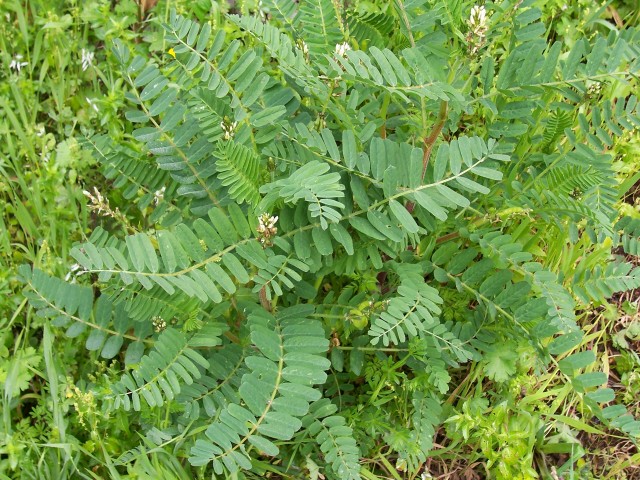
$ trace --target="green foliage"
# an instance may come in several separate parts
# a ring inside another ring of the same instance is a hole
[[[106,397],[113,400],[113,408],[121,407],[128,411],[132,406],[135,411],[141,410],[141,398],[151,407],[164,405],[165,397],[171,400],[181,392],[181,384],[190,385],[201,376],[198,366],[206,369],[209,365],[208,361],[188,344],[184,334],[176,330],[169,328],[161,333],[154,345],[153,351],[148,355],[142,357],[136,370],[131,373],[125,373],[119,382],[112,386],[112,396]],[[209,328],[205,333],[209,340],[204,344],[212,347],[216,345],[215,337],[216,331]],[[196,343],[201,346],[201,342]]]
[[[286,441],[291,439],[302,424],[300,418],[309,412],[309,402],[320,400],[321,392],[312,386],[326,382],[325,370],[329,367],[329,361],[322,356],[329,346],[319,321],[304,318],[312,312],[312,308],[301,307],[284,310],[276,318],[264,312],[255,311],[248,318],[251,339],[257,350],[244,359],[249,371],[243,376],[238,392],[242,403],[228,403],[205,432],[207,438],[197,440],[191,451],[190,462],[195,465],[205,465],[212,462],[214,471],[219,474],[226,470],[234,472],[240,468],[251,469],[251,459],[245,449],[251,446],[270,456],[278,455],[279,450],[272,440]],[[341,445],[335,444],[324,454],[335,455]]]
[[[120,191],[111,190],[110,201],[122,210],[129,199],[140,208],[126,211],[134,222],[160,211],[156,206],[169,209],[174,216],[180,211],[160,197],[171,200],[175,191],[163,189],[166,181],[153,163],[148,163],[136,143],[121,141],[130,128],[119,110],[124,106],[122,82],[109,48],[103,48],[117,37],[135,46],[142,55],[155,48],[142,39],[162,45],[159,29],[143,20],[150,13],[139,10],[134,2],[94,2],[90,4],[68,0],[22,2],[11,0],[1,3],[0,48],[3,67],[0,72],[0,247],[0,411],[0,475],[4,478],[74,478],[96,465],[90,456],[103,448],[112,454],[116,448],[129,448],[128,431],[117,414],[107,436],[90,438],[90,422],[83,423],[82,405],[96,406],[89,395],[71,388],[76,379],[84,391],[86,374],[112,376],[117,362],[134,363],[140,359],[151,328],[122,313],[136,310],[135,304],[114,304],[108,296],[94,303],[93,291],[78,280],[68,254],[74,242],[84,241],[96,225],[82,192],[104,182],[95,160],[105,165],[104,173]],[[36,308],[32,308],[22,293],[25,283],[31,287],[26,295]],[[89,137],[100,152],[85,149]],[[160,14],[168,5],[162,0],[155,11]],[[69,285],[54,277],[66,277],[75,284]],[[23,263],[33,264],[33,269],[17,269]],[[76,346],[79,335],[86,348]],[[99,227],[91,238],[98,239]],[[147,191],[143,199],[137,193]]]
[[[25,294],[34,308],[38,309],[38,316],[51,319],[52,325],[66,328],[65,335],[72,338],[82,335],[87,328],[92,329],[84,344],[89,351],[100,351],[101,357],[109,359],[115,357],[119,352],[126,338],[134,341],[127,347],[125,363],[137,363],[144,348],[143,344],[145,337],[151,333],[151,329],[141,324],[136,325],[124,313],[122,304],[114,308],[113,302],[106,296],[101,296],[94,304],[93,292],[90,287],[67,283],[57,278],[49,276],[38,270],[31,272],[28,267],[23,266],[20,270],[25,283],[31,288]],[[131,335],[126,333],[133,328],[135,334]]]
[[[551,38],[533,1],[507,7],[486,5],[486,17],[464,2],[357,2],[273,0],[241,3],[226,17],[168,13],[153,44],[164,50],[156,58],[123,39],[115,39],[107,57],[118,64],[126,105],[122,118],[77,141],[99,164],[110,188],[91,190],[93,233],[65,251],[75,262],[64,281],[39,264],[19,268],[26,295],[35,315],[72,339],[81,338],[92,358],[115,359],[111,366],[83,367],[67,396],[96,443],[99,419],[136,431],[119,447],[100,443],[102,472],[115,478],[125,471],[184,472],[187,459],[193,476],[255,478],[268,475],[337,479],[417,477],[438,454],[434,438],[441,425],[439,443],[468,446],[470,464],[483,461],[487,474],[496,478],[533,478],[547,466],[536,459],[555,452],[552,434],[570,427],[593,433],[592,418],[633,438],[640,432],[639,423],[615,400],[601,370],[584,311],[640,286],[640,271],[610,247],[637,254],[638,225],[631,217],[616,221],[622,187],[613,172],[615,139],[639,126],[636,97],[631,95],[640,69],[638,31],[633,28],[579,37],[570,46]],[[7,375],[19,391],[26,384],[25,368],[38,368],[24,349],[25,369],[11,363]],[[49,350],[46,365],[58,389],[58,366]],[[159,453],[170,451],[184,463],[160,460]],[[58,147],[60,157],[71,156],[72,141]]]
[[[311,413],[302,419],[302,425],[316,440],[330,468],[337,477],[351,480],[360,478],[359,472],[360,468],[359,460],[360,451],[353,437],[353,431],[346,423],[344,417],[332,414],[336,412],[337,407],[326,399],[322,399],[310,405]]]

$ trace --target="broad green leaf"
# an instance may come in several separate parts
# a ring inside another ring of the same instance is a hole
[[[354,255],[354,249],[353,242],[351,236],[345,228],[341,224],[337,223],[329,225],[329,231],[334,238],[345,248],[345,252],[349,255]]]
[[[396,218],[408,232],[413,233],[417,233],[419,228],[412,216],[405,207],[395,200],[391,200],[389,203],[390,208],[393,214]]]
[[[278,106],[269,107],[257,113],[252,115],[251,120],[252,125],[257,128],[263,127],[267,125],[272,124],[286,113],[286,109],[282,105]]]

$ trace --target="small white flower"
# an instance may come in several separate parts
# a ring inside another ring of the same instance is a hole
[[[225,140],[229,140],[234,137],[235,130],[237,126],[237,121],[235,121],[231,123],[227,123],[223,120],[224,121],[220,122],[220,126],[222,129],[224,133],[224,138]]]
[[[257,217],[259,223],[257,229],[259,240],[263,245],[267,246],[271,245],[271,238],[277,234],[277,228],[275,225],[278,220],[278,216],[272,216],[268,213],[264,213]]]
[[[263,0],[259,0],[257,7],[259,15],[262,20],[266,20],[268,15],[268,11],[264,9],[264,5],[262,1]]]
[[[594,82],[587,82],[588,87],[587,90],[587,94],[590,96],[595,96],[599,94],[601,92],[603,85],[602,83],[596,81]]]
[[[108,200],[106,203],[103,196],[99,190],[94,186],[93,193],[87,190],[83,190],[82,192],[86,197],[90,199],[97,212],[100,213],[105,209],[105,205],[108,204]]]
[[[568,9],[568,5],[567,4],[563,4],[561,8],[562,11],[566,11]]]
[[[95,102],[90,99],[87,97],[85,97],[86,100],[89,104],[94,110],[97,114],[99,111],[99,109]]]
[[[81,54],[82,70],[85,71],[92,65],[94,57],[94,53],[92,51],[86,50],[83,48],[81,52]]]
[[[82,275],[84,272],[81,266],[77,263],[70,266],[69,271],[66,275],[65,277],[65,281],[73,280],[72,281],[72,283],[75,283],[75,278],[78,276]]]
[[[308,44],[303,40],[299,39],[296,43],[297,47],[300,48],[305,56],[308,56],[309,51],[308,46]]]
[[[486,10],[484,6],[479,6],[475,5],[477,6],[472,7],[471,12],[469,23],[471,27],[486,27]]]
[[[342,42],[344,43],[336,44],[335,48],[335,52],[336,56],[344,57],[345,56],[347,51],[351,50],[351,49],[350,45],[346,42]]]
[[[28,62],[22,62],[23,56],[19,54],[16,54],[10,64],[10,69],[14,70],[19,74],[22,68],[28,65]]]
[[[91,211],[95,211],[99,215],[107,217],[111,217],[125,223],[127,222],[126,217],[116,207],[114,211],[110,206],[109,201],[95,186],[92,192],[83,189],[82,193],[91,201],[87,208]]]
[[[156,206],[161,202],[164,197],[164,194],[166,190],[165,186],[162,187],[162,188],[154,192],[154,203]]]
[[[485,7],[476,5],[471,8],[470,16],[468,21],[469,31],[466,37],[470,50],[474,55],[484,44],[486,35],[488,31],[488,20]]]
[[[279,216],[272,216],[267,213],[264,213],[258,217],[259,223],[258,231],[262,231],[273,228],[278,220]]]
[[[152,324],[156,333],[160,333],[166,329],[167,328],[167,324],[165,320],[161,317],[159,316],[155,316],[150,320],[152,320]]]

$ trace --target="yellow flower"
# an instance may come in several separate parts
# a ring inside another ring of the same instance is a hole
[[[173,48],[170,48],[167,53],[173,57],[175,60],[176,56],[175,52]]]

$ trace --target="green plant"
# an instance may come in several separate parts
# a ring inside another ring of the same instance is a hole
[[[94,447],[83,449],[83,443],[90,433],[74,418],[72,403],[62,397],[66,377],[82,376],[100,368],[91,362],[89,350],[78,353],[72,343],[58,341],[45,319],[34,314],[21,292],[23,286],[18,279],[17,266],[26,262],[53,275],[64,276],[70,265],[68,253],[73,243],[86,240],[94,221],[86,206],[82,192],[84,184],[93,184],[100,178],[92,154],[81,147],[85,135],[93,135],[97,129],[117,136],[123,134],[125,121],[118,114],[125,102],[119,75],[114,75],[114,60],[105,45],[117,37],[131,42],[139,53],[149,53],[149,45],[142,37],[155,36],[160,29],[149,22],[133,31],[136,16],[125,18],[134,2],[78,2],[74,0],[7,0],[0,3],[0,57],[3,67],[0,71],[0,250],[0,408],[0,477],[9,475],[24,478],[69,478],[78,474],[80,458],[89,467]],[[168,13],[167,2],[160,2],[157,14]],[[120,431],[114,424],[109,431],[116,437]],[[176,7],[184,7],[187,2],[172,2]],[[161,43],[162,35],[153,40]]]
[[[611,253],[632,229],[615,224],[620,187],[613,173],[615,137],[638,126],[637,98],[631,94],[640,65],[638,31],[633,28],[577,40],[569,51],[561,42],[548,43],[540,10],[525,2],[477,6],[430,1],[343,5],[329,0],[264,2],[256,15],[231,16],[217,29],[173,13],[165,27],[166,54],[151,61],[117,40],[112,54],[120,62],[131,108],[124,113],[134,130],[120,138],[93,136],[85,141],[130,204],[117,211],[109,205],[105,191],[94,190],[91,209],[105,216],[90,238],[70,251],[76,263],[67,282],[25,265],[20,271],[32,307],[72,338],[86,334],[85,346],[97,356],[115,359],[114,371],[87,380],[85,392],[106,417],[128,411],[131,424],[140,425],[145,435],[139,447],[105,453],[103,468],[111,474],[140,466],[146,447],[187,458],[197,475],[320,477],[344,479],[381,476],[414,478],[425,471],[437,426],[446,423],[451,441],[490,436],[479,452],[490,475],[505,478],[536,476],[535,451],[546,440],[535,437],[545,417],[522,409],[520,419],[511,411],[513,382],[521,375],[542,373],[551,363],[576,411],[587,420],[593,416],[633,438],[640,434],[640,424],[620,405],[599,408],[615,398],[604,373],[598,370],[575,312],[640,285],[640,271]],[[470,388],[464,376],[473,374],[478,386],[492,385],[495,406],[473,398],[450,410],[457,390]],[[583,420],[562,414],[557,423],[587,425]]]

